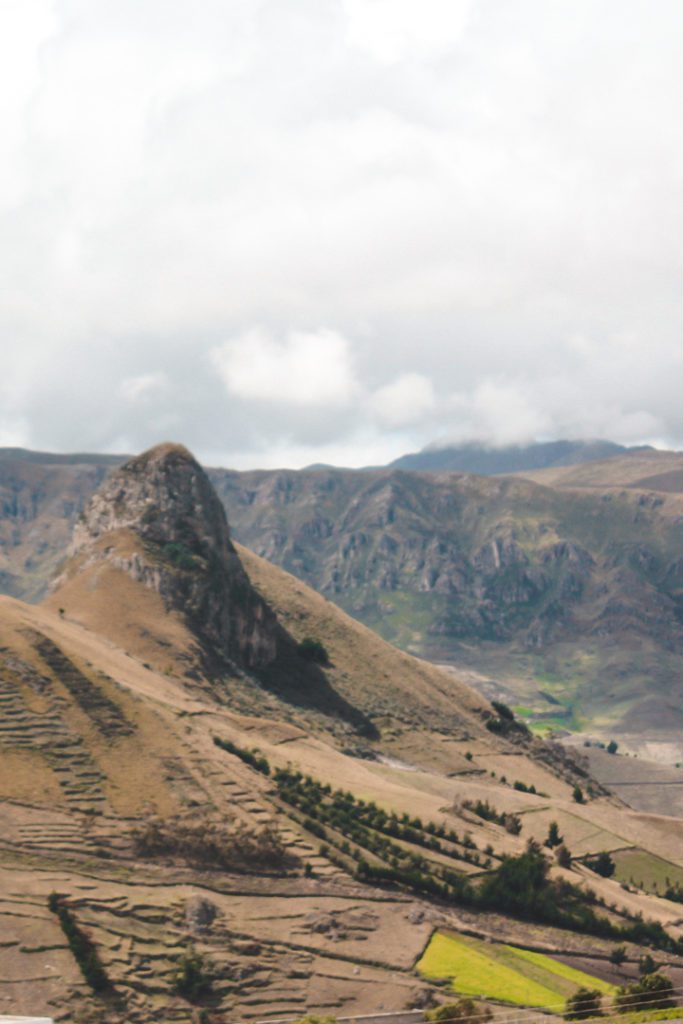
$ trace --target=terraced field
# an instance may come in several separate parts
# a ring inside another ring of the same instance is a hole
[[[436,932],[416,968],[427,978],[450,978],[453,990],[464,995],[479,996],[515,1004],[559,1010],[567,997],[583,986],[596,989],[606,994],[614,993],[615,986],[542,954],[508,945],[500,945],[446,932]]]

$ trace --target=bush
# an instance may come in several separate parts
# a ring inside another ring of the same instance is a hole
[[[228,740],[214,736],[213,741],[216,746],[236,756],[251,767],[263,774],[270,775],[270,766],[268,760],[262,755],[255,751],[251,751],[240,747]]]
[[[629,985],[620,987],[615,998],[615,1004],[620,1012],[628,1012],[633,1009],[664,1009],[674,1007],[676,1003],[673,997],[673,988],[671,980],[661,973],[651,973],[643,976],[640,980]]]
[[[222,870],[255,871],[261,870],[280,872],[295,866],[298,860],[287,851],[279,835],[270,828],[254,831],[241,824],[229,828],[204,820],[190,823],[152,819],[132,833],[135,852],[139,857],[177,856],[192,866]]]
[[[472,1024],[485,1024],[493,1018],[489,1008],[476,1003],[471,998],[461,998],[457,1002],[443,1005],[426,1012],[425,1016],[427,1020],[432,1022],[455,1021],[472,1022]]]
[[[514,721],[515,717],[511,709],[505,704],[496,700],[492,700],[491,703],[493,707],[501,718],[507,719],[509,721]]]
[[[612,739],[608,744],[606,749],[609,754],[616,754],[618,747],[618,743]]]
[[[594,858],[586,860],[588,867],[596,873],[605,878],[612,877],[615,871],[615,863],[608,852],[603,851]]]
[[[194,571],[198,566],[198,562],[186,546],[178,541],[174,543],[167,543],[163,548],[163,555],[174,567],[183,571]]]
[[[582,790],[580,786],[575,785],[572,793],[572,797],[575,802],[582,804],[586,801]]]
[[[101,962],[96,948],[90,936],[80,928],[72,911],[64,905],[61,896],[53,892],[48,898],[48,908],[52,913],[56,913],[70,949],[79,966],[84,978],[93,991],[98,993],[108,991],[111,987],[109,979]]]
[[[580,1020],[592,1017],[601,1016],[601,994],[596,990],[590,990],[585,988],[581,988],[567,999],[564,1016],[566,1020]]]
[[[609,955],[609,959],[612,964],[619,966],[626,960],[626,948],[622,945],[614,948]]]
[[[305,637],[298,645],[298,652],[304,659],[323,666],[329,666],[331,662],[327,650],[321,641],[315,638],[309,637]]]
[[[560,846],[563,842],[563,838],[559,833],[559,828],[556,821],[552,821],[549,826],[548,835],[545,841],[545,846],[550,849]]]
[[[183,956],[179,960],[177,969],[172,980],[172,988],[174,993],[182,996],[191,1002],[196,1002],[210,995],[213,987],[211,974],[203,957],[190,946]]]
[[[562,843],[555,851],[555,856],[558,864],[562,867],[568,869],[571,867],[572,861],[572,856],[568,848]]]

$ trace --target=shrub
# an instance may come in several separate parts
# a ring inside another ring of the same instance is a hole
[[[568,848],[563,843],[560,846],[556,848],[555,855],[558,864],[562,867],[568,869],[571,867],[572,861],[572,856]]]
[[[330,659],[327,650],[321,641],[315,638],[309,637],[305,637],[298,645],[298,652],[304,659],[323,666],[330,666]]]
[[[581,787],[577,784],[575,785],[572,793],[572,797],[575,802],[582,804],[586,801]]]
[[[255,751],[251,751],[240,747],[228,740],[214,736],[213,741],[216,746],[236,756],[251,767],[263,774],[270,775],[270,765],[267,759],[262,755]]]
[[[612,964],[619,966],[626,960],[626,948],[622,945],[614,948],[609,955],[609,959]]]
[[[612,739],[608,744],[606,749],[609,754],[616,754],[618,747],[618,743]]]
[[[191,1002],[196,1002],[211,994],[213,986],[211,974],[204,958],[190,946],[180,959],[175,973],[172,979],[172,988],[174,993],[182,996]]]
[[[72,911],[64,905],[61,896],[53,892],[48,898],[48,908],[52,913],[56,913],[70,949],[79,966],[84,978],[93,991],[99,993],[109,990],[111,986],[109,979],[101,962],[96,948],[90,936],[80,928]]]
[[[254,831],[240,824],[230,828],[207,821],[181,822],[152,819],[132,833],[134,848],[137,855],[146,858],[162,856],[176,856],[194,866],[221,870],[256,871],[260,870],[281,872],[294,866],[297,862],[296,858],[287,851],[279,835],[270,828]]]
[[[566,1020],[580,1020],[592,1017],[601,1016],[601,994],[596,990],[590,990],[585,988],[581,988],[567,999],[564,1016]]]
[[[615,1004],[620,1012],[628,1012],[633,1009],[665,1009],[677,1005],[673,996],[673,988],[671,980],[661,973],[651,973],[643,976],[640,980],[629,985],[620,987],[615,998]]]
[[[556,821],[552,821],[549,826],[548,835],[545,841],[545,846],[550,849],[559,846],[563,843],[563,839],[559,832],[559,828]]]
[[[476,1003],[470,998],[461,998],[457,1002],[442,1005],[425,1013],[426,1020],[433,1022],[454,1021],[471,1022],[471,1024],[485,1024],[493,1019],[491,1011],[486,1007]]]
[[[615,871],[615,863],[608,852],[602,850],[595,858],[589,859],[586,862],[590,869],[605,878],[611,877]]]
[[[198,564],[196,559],[185,545],[179,542],[166,543],[163,548],[163,555],[174,567],[183,571],[192,571],[197,568]]]

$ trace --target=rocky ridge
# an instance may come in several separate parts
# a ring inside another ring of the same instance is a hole
[[[167,609],[179,611],[206,645],[232,663],[251,671],[273,663],[285,638],[271,610],[252,588],[231,541],[225,511],[203,469],[186,449],[178,445],[164,444],[132,459],[113,472],[94,495],[76,523],[69,555],[79,571],[97,561],[107,561],[160,595]],[[138,543],[122,552],[112,541],[119,534],[132,534]]]

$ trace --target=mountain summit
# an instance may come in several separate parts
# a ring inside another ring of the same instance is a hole
[[[165,611],[178,614],[202,645],[229,662],[247,670],[263,668],[276,659],[281,631],[274,614],[251,586],[231,540],[225,512],[205,472],[186,448],[166,442],[128,461],[103,482],[76,524],[66,574],[57,582],[61,601],[63,588],[85,572],[89,577],[89,589],[95,594],[104,568],[118,569],[162,598]]]

